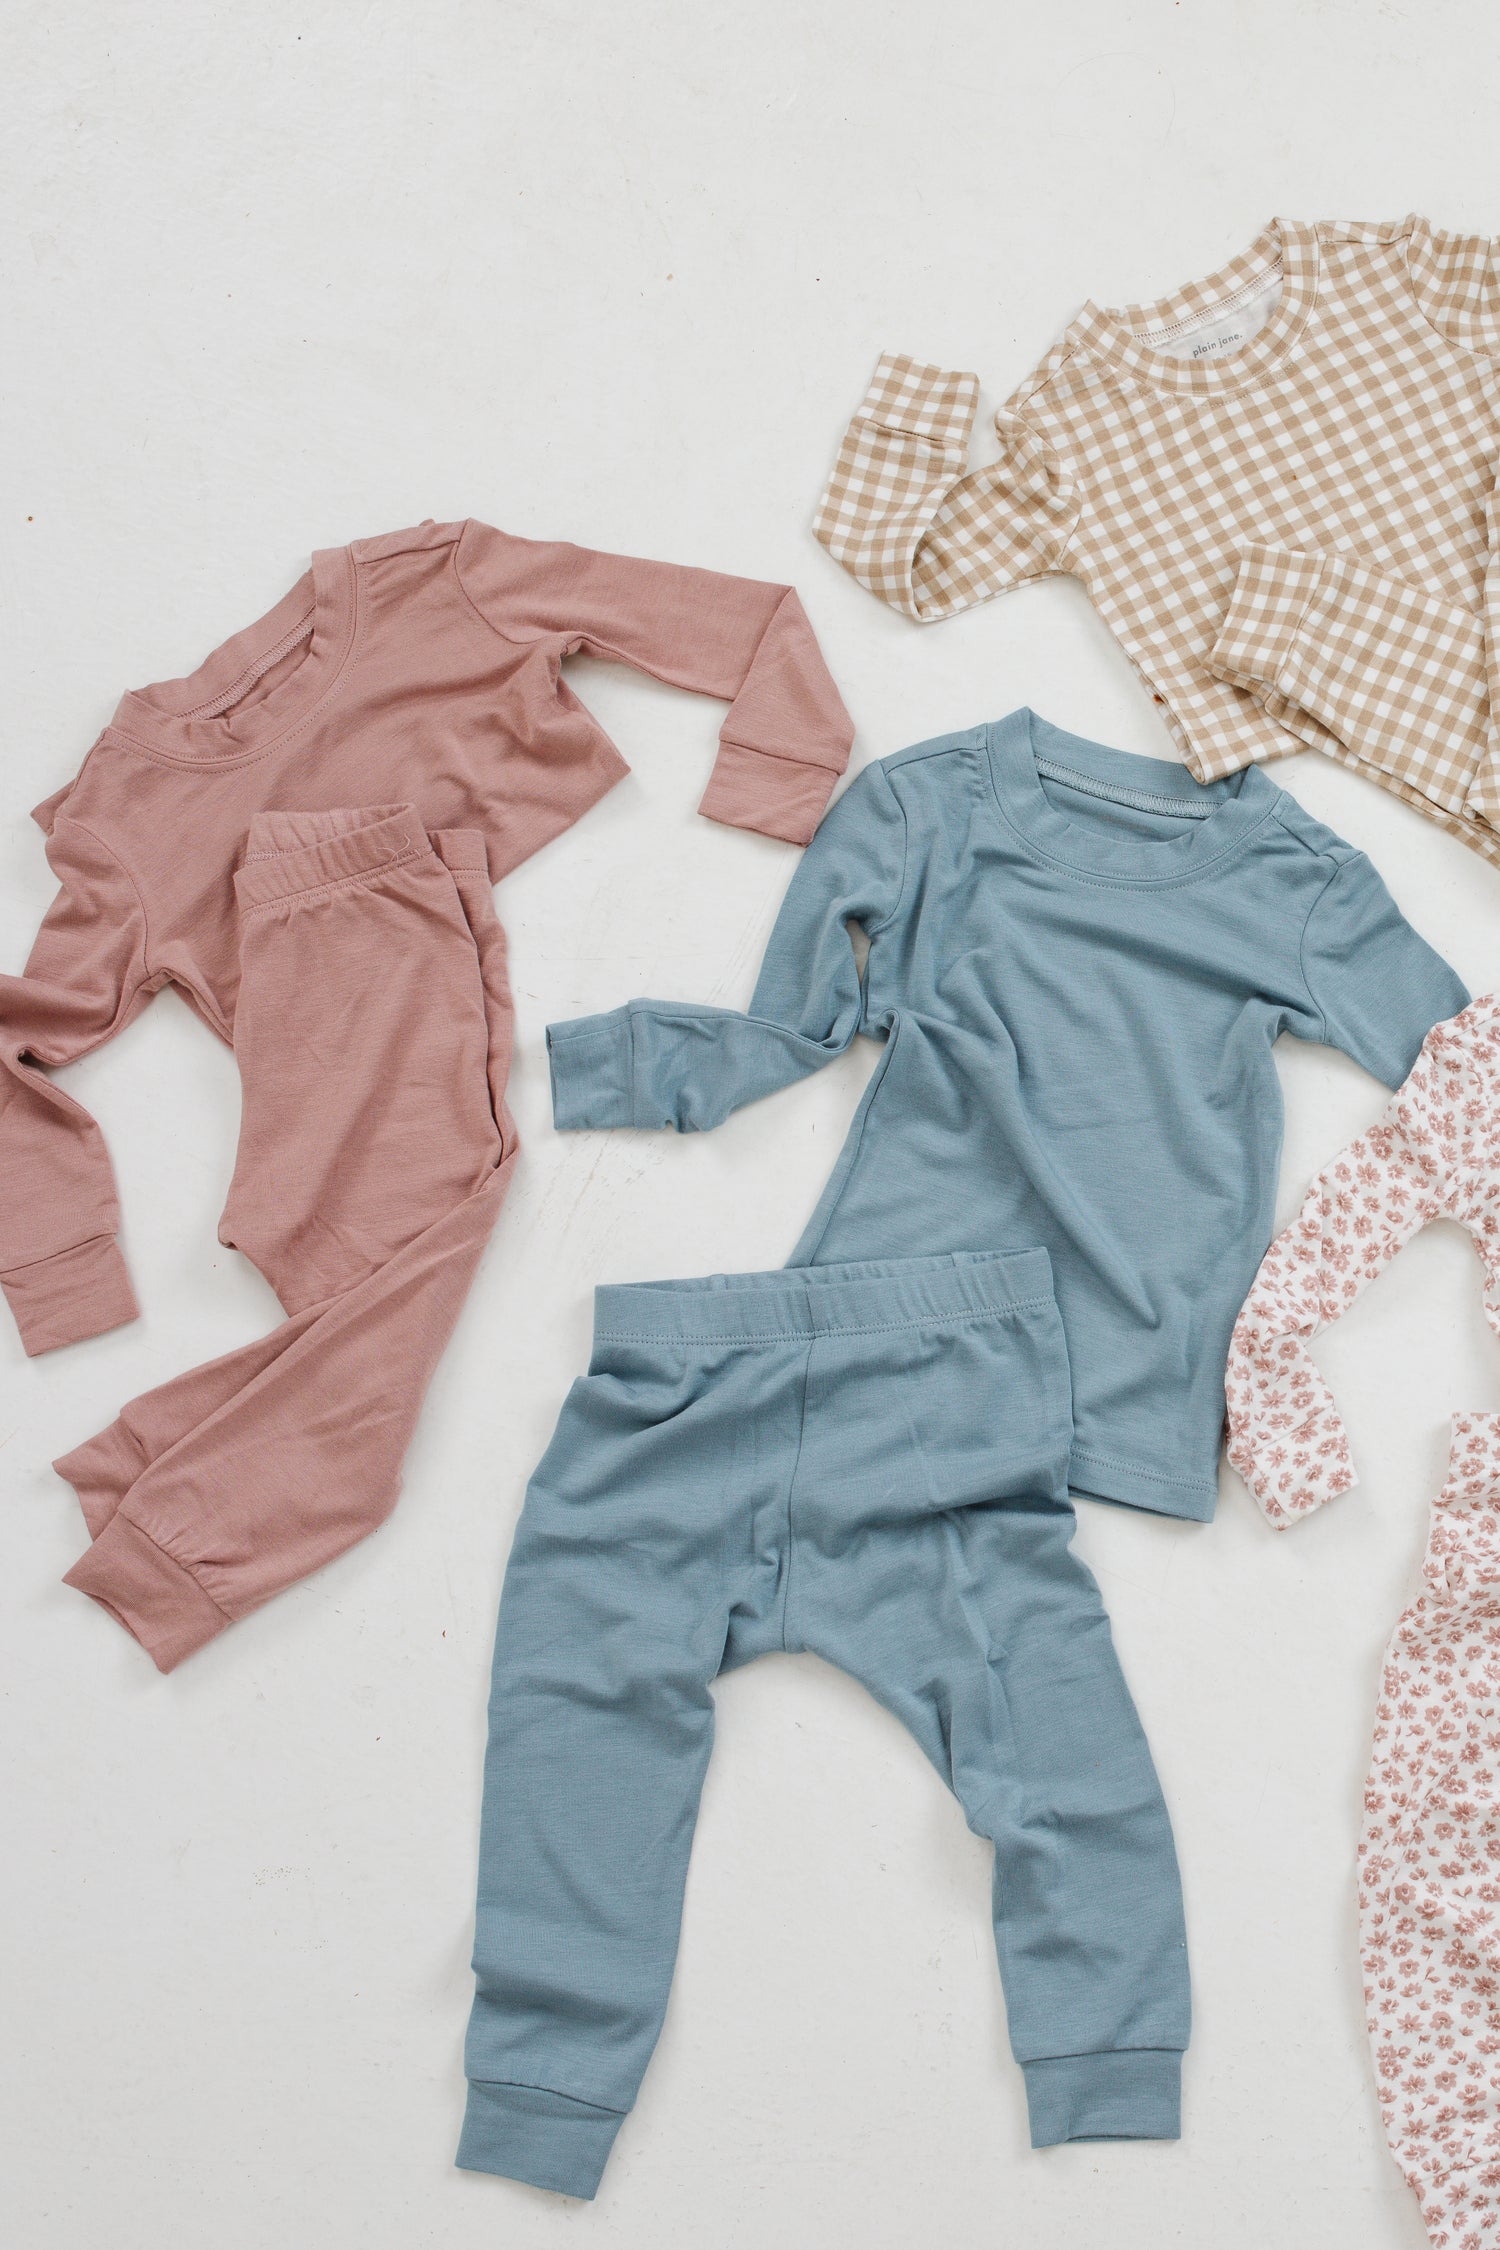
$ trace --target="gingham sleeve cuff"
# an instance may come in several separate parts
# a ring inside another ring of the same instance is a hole
[[[977,376],[949,371],[889,353],[881,358],[865,399],[847,427],[813,520],[814,534],[840,564],[872,592],[908,617],[918,620],[925,614],[913,582],[914,558],[944,492],[963,475],[978,392]]]
[[[978,400],[979,386],[976,374],[950,371],[902,355],[886,353],[880,358],[870,386],[853,420],[857,424],[867,424],[930,441],[957,454],[957,466],[963,467]]]
[[[1283,685],[1307,610],[1318,590],[1324,569],[1319,556],[1263,545],[1251,545],[1242,550],[1230,603],[1206,662],[1208,669],[1224,682],[1252,691],[1274,689]]]

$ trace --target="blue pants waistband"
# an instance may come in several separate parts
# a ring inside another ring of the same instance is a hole
[[[1053,1304],[1050,1258],[1044,1249],[1009,1252],[952,1253],[932,1258],[862,1261],[599,1287],[595,1293],[595,1340],[682,1341],[776,1341],[1009,1311]]]

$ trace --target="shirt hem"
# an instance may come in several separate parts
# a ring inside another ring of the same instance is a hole
[[[1218,1494],[1217,1476],[1210,1482],[1177,1478],[1075,1446],[1069,1458],[1068,1487],[1076,1497],[1114,1502],[1149,1512],[1192,1521],[1211,1522],[1215,1513]]]

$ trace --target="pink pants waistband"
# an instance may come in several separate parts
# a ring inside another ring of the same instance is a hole
[[[426,831],[414,806],[406,804],[307,812],[270,811],[257,814],[249,829],[244,859],[235,876],[236,895],[242,910],[268,905],[309,891],[365,877],[419,856],[434,855],[452,870],[488,871],[483,834],[469,830]]]

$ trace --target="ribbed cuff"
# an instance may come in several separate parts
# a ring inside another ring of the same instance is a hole
[[[974,373],[949,370],[905,354],[885,353],[880,357],[865,396],[854,418],[854,423],[869,422],[887,430],[929,440],[955,456],[958,468],[963,466],[979,396],[979,381]]]
[[[1473,817],[1493,827],[1500,827],[1500,763],[1493,748],[1487,746],[1465,797],[1465,810]]]
[[[1115,2139],[1179,2139],[1181,2054],[1177,2050],[1125,2049],[1036,2060],[1024,2063],[1032,2147],[1039,2148],[1067,2142]]]
[[[465,2117],[456,2158],[457,2167],[495,2174],[558,2193],[587,2200],[593,2199],[624,2114],[542,2088],[489,2081],[470,2082]]]
[[[136,1318],[139,1310],[124,1260],[113,1234],[104,1234],[13,1271],[0,1280],[27,1355],[31,1356],[108,1331]]]
[[[711,819],[800,845],[808,843],[815,832],[839,775],[832,769],[723,740],[707,789],[699,803],[699,813]]]
[[[161,1672],[166,1673],[217,1635],[231,1621],[194,1578],[135,1524],[117,1512],[63,1581],[97,1601],[140,1642]]]
[[[622,1009],[548,1025],[547,1032],[554,1124],[558,1130],[630,1127],[634,1122],[632,1042],[628,1009]]]
[[[1226,682],[1252,691],[1278,688],[1289,665],[1306,612],[1319,587],[1324,565],[1320,556],[1261,545],[1249,545],[1240,553],[1238,573],[1227,611],[1206,661],[1207,669]]]

